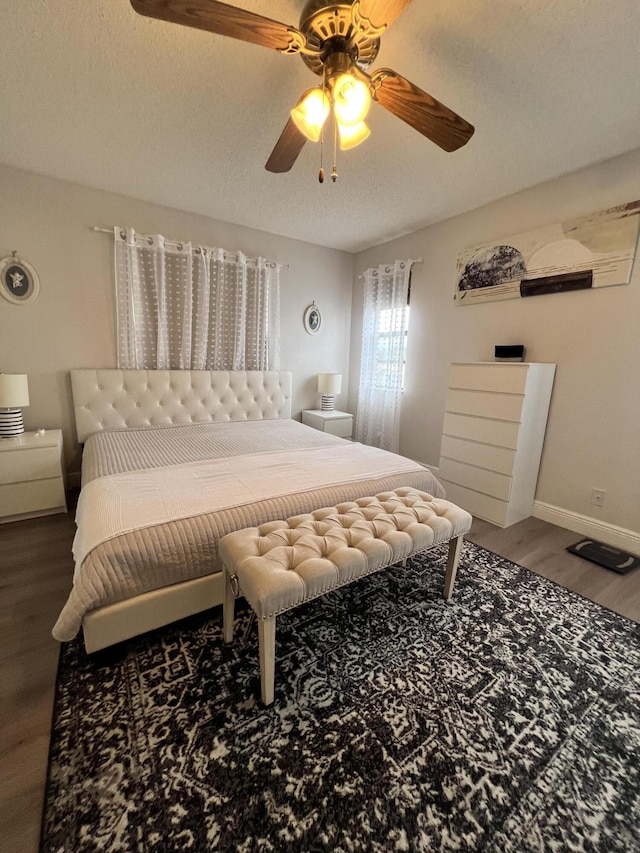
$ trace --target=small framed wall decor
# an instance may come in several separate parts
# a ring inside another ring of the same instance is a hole
[[[6,299],[16,304],[28,302],[36,298],[39,293],[39,281],[37,273],[31,265],[23,259],[19,258],[15,250],[12,255],[0,259],[0,290]]]
[[[314,301],[312,304],[307,307],[304,313],[303,321],[305,329],[309,334],[316,334],[320,329],[322,322],[321,314]]]

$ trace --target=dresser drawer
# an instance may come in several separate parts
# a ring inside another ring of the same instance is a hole
[[[527,380],[528,365],[516,364],[453,364],[450,369],[449,387],[452,388],[520,394],[524,393]]]
[[[498,499],[449,482],[443,479],[441,480],[446,492],[446,499],[465,509],[473,515],[505,527],[507,516],[508,504]]]
[[[445,415],[443,431],[445,435],[466,439],[515,450],[517,446],[519,424],[511,422],[455,414],[447,412]]]
[[[454,460],[442,458],[440,462],[439,477],[455,484],[468,487],[474,490],[505,501],[510,500],[512,477],[470,465]]]
[[[473,514],[503,527],[516,523],[533,513],[537,479],[555,370],[554,364],[511,362],[457,362],[450,366],[449,379],[438,476],[447,490],[447,497]]]
[[[447,398],[447,411],[454,413],[465,414],[515,422],[519,422],[521,414],[524,397],[521,395],[493,393],[455,389],[451,389]]]
[[[516,451],[511,449],[460,439],[444,435],[442,441],[441,455],[446,458],[463,462],[503,474],[511,475],[515,459]]]
[[[352,438],[352,429],[353,419],[350,417],[348,418],[332,420],[326,422],[324,428],[324,432],[343,438]]]
[[[66,497],[62,477],[58,477],[52,479],[36,480],[10,484],[0,485],[0,516],[11,516],[36,512],[43,510],[58,508],[62,511],[66,511]]]
[[[302,423],[315,429],[343,438],[351,439],[353,430],[353,416],[349,413],[337,412],[339,411],[304,410],[302,413]]]
[[[55,446],[37,448],[19,449],[3,452],[0,456],[0,484],[16,483],[25,481],[51,478],[60,476],[61,471],[60,452],[59,448]]]

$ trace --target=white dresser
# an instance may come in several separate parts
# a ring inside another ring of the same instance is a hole
[[[16,437],[0,439],[0,523],[26,518],[67,511],[63,471],[62,430],[48,430],[41,435],[34,432],[26,432]]]
[[[450,368],[439,472],[438,476],[447,491],[447,498],[478,517],[505,528],[532,515],[538,474],[555,371],[554,363],[482,362],[478,363],[453,363]]]

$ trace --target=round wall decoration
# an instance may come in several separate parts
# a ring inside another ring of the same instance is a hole
[[[11,302],[19,304],[34,300],[39,294],[39,281],[37,273],[29,263],[17,256],[17,252],[13,251],[12,255],[0,259],[0,290],[5,298]]]
[[[321,326],[322,320],[321,314],[314,301],[312,304],[307,307],[304,313],[303,321],[305,329],[309,334],[316,334],[319,330]]]

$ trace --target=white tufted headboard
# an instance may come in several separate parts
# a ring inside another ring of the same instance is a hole
[[[83,443],[89,435],[100,430],[142,426],[180,424],[215,421],[232,421],[291,418],[291,373],[275,371],[142,370],[100,369],[75,369],[70,371],[76,423],[79,443]]]

